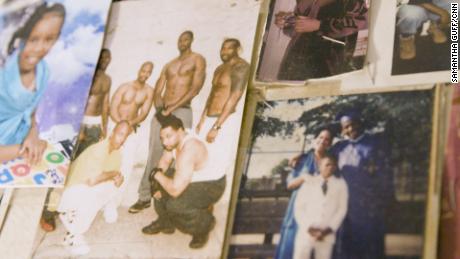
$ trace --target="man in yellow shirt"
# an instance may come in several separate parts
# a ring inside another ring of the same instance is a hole
[[[114,223],[117,219],[117,215],[115,198],[124,179],[120,171],[122,158],[120,149],[133,129],[127,121],[121,121],[115,127],[110,137],[90,146],[72,163],[69,176],[60,202],[58,208],[59,216],[68,232],[64,240],[64,245],[68,246],[72,254],[79,255],[86,254],[90,250],[84,239],[83,235],[88,229],[99,211],[103,209],[104,213],[104,217],[107,223]]]

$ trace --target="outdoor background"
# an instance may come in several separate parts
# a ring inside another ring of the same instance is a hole
[[[326,97],[282,101],[262,102],[258,105],[252,133],[252,142],[243,176],[232,241],[231,253],[234,258],[249,258],[253,254],[260,254],[262,258],[268,258],[274,255],[275,246],[279,238],[279,231],[290,194],[286,187],[286,178],[291,169],[286,165],[290,159],[311,148],[315,130],[324,124],[335,125],[339,131],[339,125],[336,119],[337,114],[351,108],[361,110],[363,124],[367,132],[384,134],[392,149],[388,156],[393,168],[396,200],[391,204],[389,211],[398,213],[388,213],[387,220],[386,251],[388,258],[419,258],[423,239],[425,205],[428,183],[429,158],[431,139],[433,96],[432,90],[406,92]]]

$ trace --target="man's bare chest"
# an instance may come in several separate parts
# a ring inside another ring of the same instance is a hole
[[[231,87],[231,68],[223,68],[215,72],[213,80],[212,82],[214,90],[223,89],[221,90],[226,89]]]
[[[106,94],[109,90],[109,86],[107,80],[101,77],[97,78],[96,78],[90,90],[90,95],[102,95]]]
[[[147,95],[145,91],[141,90],[137,90],[129,89],[123,94],[123,98],[122,99],[123,103],[127,103],[130,104],[134,103],[138,105],[140,105],[144,103],[147,97]]]
[[[189,76],[193,74],[196,68],[196,66],[193,60],[185,60],[181,61],[177,60],[172,63],[168,66],[167,73],[168,77],[185,76]]]

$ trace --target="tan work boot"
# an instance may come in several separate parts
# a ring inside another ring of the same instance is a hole
[[[415,58],[416,54],[415,42],[415,38],[414,35],[412,35],[408,37],[404,37],[400,35],[399,44],[399,55],[402,60],[409,60]]]
[[[439,27],[437,23],[433,22],[431,22],[428,31],[431,34],[433,42],[437,44],[445,43],[447,41],[447,37],[445,33]]]

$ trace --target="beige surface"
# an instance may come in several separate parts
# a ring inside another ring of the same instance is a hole
[[[21,259],[30,258],[30,254],[37,229],[36,227],[38,223],[47,189],[17,189],[13,195],[7,215],[6,220],[1,231],[0,240],[0,252],[1,258],[10,259],[8,258]]]

